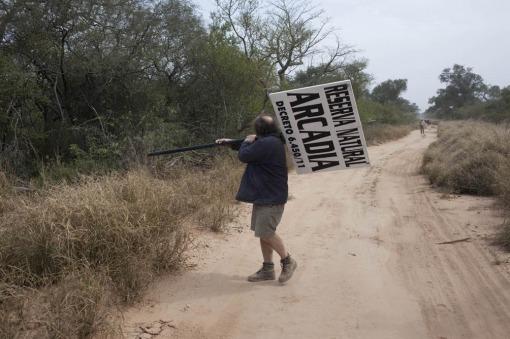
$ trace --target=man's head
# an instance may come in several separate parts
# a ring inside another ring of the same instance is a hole
[[[254,123],[255,131],[258,137],[259,136],[265,136],[271,134],[276,134],[280,132],[276,123],[272,117],[268,115],[264,114],[260,114],[255,120]]]

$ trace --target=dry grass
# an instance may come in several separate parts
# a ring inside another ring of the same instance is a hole
[[[453,192],[483,195],[496,195],[504,209],[510,212],[510,127],[487,123],[470,121],[463,122],[442,122],[439,127],[438,134],[438,140],[432,144],[426,152],[423,161],[422,169],[432,183]],[[497,242],[510,249],[510,224],[507,224],[499,236]]]
[[[189,215],[193,224],[197,226],[215,231],[223,231],[230,221],[234,220],[236,211],[233,199],[238,188],[243,168],[243,167],[230,150],[225,150],[219,157],[203,162],[190,164],[185,161],[186,165],[179,167],[164,167],[167,162],[158,160],[151,165],[151,171],[154,176],[166,180],[170,180],[178,184],[180,188],[182,196],[186,199],[188,204],[191,208]],[[189,169],[191,165],[194,169],[191,174]]]
[[[15,195],[7,188],[0,191],[4,209],[0,211],[0,337],[57,338],[87,338],[97,333],[110,334],[115,333],[115,319],[110,312],[113,305],[135,300],[156,275],[180,268],[185,261],[185,251],[188,245],[190,225],[197,225],[219,231],[234,216],[233,197],[239,179],[240,167],[233,166],[234,160],[219,161],[197,170],[171,167],[163,170],[155,166],[150,170],[134,170],[124,174],[116,174],[100,177],[83,177],[74,185],[60,184],[26,195]],[[0,176],[0,188],[9,186],[6,180],[3,184]]]
[[[12,191],[12,186],[9,180],[4,172],[0,171],[0,215],[5,211],[7,211],[10,207],[12,203],[11,195]]]
[[[0,195],[4,195],[10,191],[10,183],[5,173],[1,171],[0,172]]]
[[[497,192],[503,205],[506,209],[510,210],[510,154],[499,164],[496,174],[496,181],[498,184],[497,188]]]
[[[466,121],[467,122],[447,122],[441,123],[438,133],[438,141],[434,142],[425,153],[422,167],[423,171],[434,185],[446,188],[457,193],[463,193],[485,195],[503,194],[502,182],[498,178],[505,174],[501,170],[510,157],[510,131],[506,128],[487,123]]]
[[[502,226],[501,230],[495,242],[510,251],[510,156],[508,156],[499,166],[496,176],[496,180],[498,183],[497,191],[500,200],[503,207],[508,213],[507,218],[505,222]]]
[[[12,286],[0,288],[0,338],[89,338],[93,336],[102,337],[114,336],[120,333],[119,329],[116,325],[118,318],[112,313],[115,298],[107,289],[108,284],[102,280],[99,274],[91,270],[84,269],[72,273],[57,284],[38,289],[23,288]]]
[[[410,125],[401,125],[379,124],[365,124],[363,128],[366,140],[369,145],[375,145],[394,140],[401,138],[409,134],[412,130],[416,129],[416,126]]]

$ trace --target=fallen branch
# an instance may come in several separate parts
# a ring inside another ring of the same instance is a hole
[[[435,243],[440,245],[447,244],[453,244],[455,243],[468,241],[472,238],[468,237],[465,237],[467,238],[456,239],[458,240],[446,241],[437,243]]]

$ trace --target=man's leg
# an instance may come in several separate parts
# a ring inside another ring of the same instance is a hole
[[[263,281],[268,280],[275,280],[275,275],[273,259],[273,249],[271,245],[262,238],[260,238],[260,244],[261,250],[263,257],[263,265],[261,269],[248,277],[248,281],[253,282]]]
[[[274,250],[278,253],[281,258],[282,259],[286,258],[288,253],[287,252],[283,243],[282,239],[275,233],[273,235],[268,237],[260,238],[261,245],[263,253],[264,254],[264,248],[268,248],[267,247],[271,248],[271,258],[272,256],[272,250]],[[264,256],[264,261],[266,261],[266,257]]]
[[[254,281],[271,280],[275,279],[274,265],[272,261],[273,257],[273,250],[277,252],[281,258],[282,272],[279,278],[279,282],[283,283],[290,279],[297,266],[296,261],[288,254],[281,238],[275,233],[274,233],[283,213],[284,205],[260,206],[254,205],[252,213],[252,218],[251,229],[255,232],[255,236],[260,238],[260,245],[264,261],[263,266],[260,270],[248,277],[248,281]]]
[[[290,256],[286,250],[282,240],[275,232],[273,235],[269,237],[261,238],[261,244],[265,242],[280,255],[281,259],[280,261],[282,266],[282,271],[279,280],[280,283],[284,283],[289,280],[292,276],[294,272],[297,267],[297,262]]]
[[[273,260],[273,250],[272,246],[268,243],[262,238],[260,238],[260,244],[264,262],[267,263],[271,263]]]

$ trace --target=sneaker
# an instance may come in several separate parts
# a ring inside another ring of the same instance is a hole
[[[275,280],[275,276],[274,265],[273,263],[263,263],[263,265],[261,269],[255,273],[249,276],[247,279],[250,282],[256,282],[270,280]]]
[[[287,257],[281,260],[282,271],[278,279],[280,283],[284,283],[288,281],[292,276],[294,272],[297,267],[297,263],[289,254]]]

